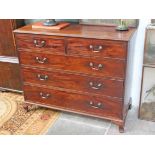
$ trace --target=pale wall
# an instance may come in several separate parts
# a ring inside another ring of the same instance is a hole
[[[132,86],[131,93],[133,101],[133,105],[138,106],[139,104],[140,94],[141,84],[142,72],[143,56],[144,46],[145,32],[146,26],[150,23],[150,19],[140,19],[139,27],[135,38],[135,48],[133,58],[133,69]]]

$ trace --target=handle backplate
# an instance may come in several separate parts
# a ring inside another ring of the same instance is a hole
[[[46,45],[46,41],[43,40],[41,41],[35,39],[33,42],[36,48],[37,47],[41,48],[44,47]]]
[[[103,64],[98,64],[97,66],[92,62],[90,62],[89,65],[90,66],[92,70],[101,70],[103,68]]]
[[[95,83],[91,81],[92,82],[89,82],[90,87],[93,89],[98,90],[102,87],[102,83],[95,84]]]
[[[42,99],[48,99],[51,95],[52,94],[40,92],[39,94]]]
[[[92,46],[94,45],[89,45],[89,49],[94,53],[98,53],[102,51],[101,50],[103,49],[103,46],[102,45],[98,45]]]
[[[43,63],[47,62],[47,58],[44,57],[44,58],[35,57],[36,62],[40,63],[41,64],[45,64]]]
[[[103,109],[104,107],[103,103],[99,102],[97,103],[93,103],[95,102],[91,101],[88,103],[88,107],[89,106],[96,109]]]
[[[43,81],[48,80],[48,76],[46,75],[37,74],[37,78],[41,81]]]

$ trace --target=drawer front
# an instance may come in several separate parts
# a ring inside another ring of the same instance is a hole
[[[40,103],[40,104],[45,105],[61,108],[64,108],[69,110],[83,112],[88,114],[92,114],[98,116],[110,116],[120,118],[121,116],[121,114],[122,104],[120,100],[113,99],[100,97],[83,95],[72,93],[68,93],[64,91],[60,91],[52,89],[48,89],[39,87],[24,85],[24,92],[25,100],[28,101]]]
[[[121,98],[123,97],[123,81],[119,81],[102,78],[99,78],[87,76],[77,75],[66,73],[62,73],[58,72],[41,70],[35,69],[26,68],[22,68],[23,80],[23,81],[27,83],[31,83],[39,85],[43,85],[57,87],[62,88],[79,91],[97,94],[104,96],[103,95]]]
[[[55,37],[55,38],[51,36],[38,35],[24,34],[16,34],[16,39],[17,49],[22,51],[23,49],[27,51],[40,51],[54,53],[65,53],[65,43],[63,39],[59,39]]]
[[[26,52],[22,51],[24,52],[20,52],[20,60],[21,64],[32,66],[40,67],[45,68],[59,69],[68,71],[72,72],[76,72],[80,73],[96,75],[100,76],[124,78],[125,72],[125,61],[119,60],[108,59],[100,60],[92,59],[67,56],[53,55],[51,54],[35,52],[35,53],[30,52]]]
[[[127,49],[126,48],[127,46],[125,42],[112,41],[100,40],[82,39],[73,38],[69,38],[68,41],[67,51],[69,54],[84,55],[88,56],[105,57],[115,58],[126,59],[126,53]]]

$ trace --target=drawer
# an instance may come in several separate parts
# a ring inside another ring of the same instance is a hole
[[[125,72],[125,61],[121,60],[107,59],[102,60],[98,60],[94,58],[84,58],[68,56],[59,55],[55,55],[44,53],[34,52],[36,53],[22,51],[24,52],[20,52],[20,63],[24,65],[40,67],[41,68],[50,68],[59,70],[63,70],[72,72],[77,73],[82,73],[87,74],[100,76],[124,78]]]
[[[79,91],[97,94],[104,96],[109,96],[121,98],[123,97],[123,82],[121,79],[120,81],[112,80],[104,78],[100,78],[88,76],[78,75],[66,73],[64,73],[53,71],[48,71],[35,69],[27,68],[22,68],[23,81],[27,83],[31,83],[39,85],[43,85],[56,87]]]
[[[25,100],[36,103],[35,102],[39,103],[43,105],[47,105],[53,107],[61,108],[69,110],[78,112],[82,112],[88,114],[99,116],[108,116],[120,118],[121,116],[122,105],[122,101],[111,98],[107,98],[92,96],[84,95],[73,93],[68,93],[64,91],[60,91],[52,89],[43,88],[41,87],[37,87],[26,85],[24,85],[24,92]]]
[[[55,37],[43,35],[39,35],[23,34],[16,34],[16,40],[17,48],[20,52],[21,51],[24,49],[26,51],[38,51],[54,53],[65,53],[65,44],[64,39],[60,39]]]
[[[68,42],[67,51],[70,54],[90,56],[94,56],[102,58],[106,57],[115,58],[126,59],[127,44],[125,42],[113,41],[99,40],[83,39],[73,38],[69,38],[67,42]]]

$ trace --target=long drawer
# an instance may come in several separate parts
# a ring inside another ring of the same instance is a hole
[[[89,56],[98,57],[102,58],[107,57],[113,58],[126,59],[126,56],[127,46],[125,42],[113,41],[102,40],[94,39],[84,39],[74,38],[70,38],[68,39],[67,40],[68,45],[67,48],[67,53],[73,55],[71,54],[80,55],[84,55]]]
[[[21,51],[23,52],[19,52],[20,59],[20,63],[24,65],[37,67],[44,68],[49,68],[63,70],[67,71],[94,75],[101,76],[111,77],[116,78],[124,78],[125,74],[125,61],[121,60],[107,59],[102,60],[93,58],[89,58],[75,57],[70,56],[56,55],[44,53],[37,52],[33,53],[34,52],[29,52]]]
[[[123,82],[122,80],[118,81],[110,79],[104,78],[98,78],[96,77],[79,75],[66,73],[53,71],[49,71],[36,69],[28,68],[22,68],[23,81],[27,83],[31,83],[39,85],[43,85],[56,87],[80,91],[97,94],[104,96],[103,95],[121,98],[123,97]]]
[[[24,85],[24,92],[25,100],[29,102],[35,102],[40,104],[49,106],[54,107],[66,109],[73,111],[75,110],[76,111],[83,112],[87,114],[90,114],[98,116],[107,116],[121,118],[122,114],[121,115],[122,106],[122,102],[123,101],[110,98],[91,96],[84,95],[73,93],[68,93],[64,91],[60,91],[52,89],[49,89],[41,87],[37,87],[28,85]]]
[[[57,37],[43,35],[39,35],[23,34],[16,34],[16,42],[18,51],[22,51],[23,49],[29,51],[38,51],[54,53],[60,53],[64,54],[65,52],[65,42],[63,38],[62,39]]]

